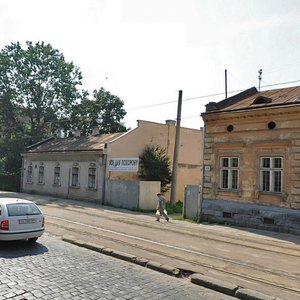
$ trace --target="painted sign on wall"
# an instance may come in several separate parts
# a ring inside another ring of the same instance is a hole
[[[110,171],[133,172],[137,172],[138,170],[139,158],[135,157],[127,157],[125,158],[111,158],[109,159],[109,163],[108,170]]]

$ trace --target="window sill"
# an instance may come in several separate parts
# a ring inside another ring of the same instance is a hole
[[[52,184],[53,187],[61,187],[61,184]]]
[[[228,192],[235,193],[239,193],[242,191],[239,189],[224,189],[220,188],[219,187],[218,192]]]
[[[24,184],[33,184],[33,182],[27,182]]]
[[[37,185],[45,185],[45,183],[37,183]]]
[[[284,192],[273,192],[263,191],[259,191],[259,194],[262,195],[271,195],[275,196],[273,195],[278,196],[286,196]]]
[[[80,189],[80,186],[69,186],[70,189]]]
[[[86,191],[96,192],[97,190],[97,188],[86,188]]]

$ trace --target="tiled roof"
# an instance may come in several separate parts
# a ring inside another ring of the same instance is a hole
[[[49,139],[43,142],[43,141],[31,146],[26,149],[28,153],[47,152],[54,152],[77,151],[88,151],[103,150],[106,143],[110,142],[124,134],[126,132],[122,132],[118,133],[106,134],[98,135],[82,136],[78,137],[60,138],[55,138]]]
[[[241,93],[221,101],[217,103],[213,102],[206,105],[206,112],[221,111],[228,111],[245,109],[249,109],[282,105],[293,105],[297,104],[300,105],[300,85],[295,87],[277,89],[262,91],[259,93],[254,87]]]

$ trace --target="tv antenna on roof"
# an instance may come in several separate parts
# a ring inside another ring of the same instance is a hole
[[[259,73],[258,77],[259,81],[259,87],[258,91],[260,92],[261,81],[262,77],[262,71],[264,70],[261,69],[257,72]]]

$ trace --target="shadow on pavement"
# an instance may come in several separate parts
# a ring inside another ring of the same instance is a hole
[[[27,241],[0,241],[0,258],[14,258],[27,256],[31,256],[40,255],[45,253],[48,252],[48,248],[41,244],[37,242],[36,243],[32,243]]]
[[[266,237],[269,237],[276,240],[288,241],[289,242],[300,245],[300,236],[296,234],[293,234],[275,231],[271,229],[270,230],[260,229],[248,228],[248,227],[228,226],[222,225],[215,223],[210,223],[204,222],[203,225],[208,226],[223,226],[229,228],[236,229],[234,230],[244,231],[252,234],[259,235]]]

